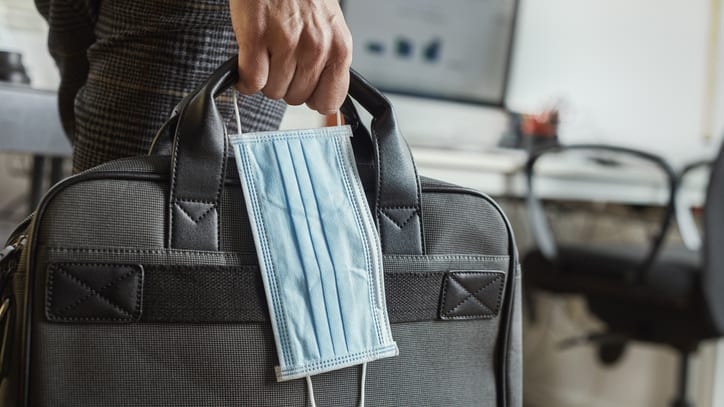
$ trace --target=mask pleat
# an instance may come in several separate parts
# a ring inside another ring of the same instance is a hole
[[[342,334],[347,352],[354,353],[375,344],[374,339],[366,330],[360,332],[359,326],[369,326],[372,316],[369,312],[370,304],[368,293],[368,271],[359,265],[359,261],[352,261],[370,249],[364,247],[362,231],[349,214],[356,212],[352,205],[352,199],[345,184],[347,176],[342,170],[342,155],[335,138],[328,138],[314,143],[302,142],[301,144],[310,175],[315,181],[315,192],[323,209],[322,220],[327,240],[332,248],[330,255],[336,271],[336,286],[338,291],[345,294],[344,298],[340,297],[338,305],[341,313],[344,317],[341,321],[344,329],[336,334]],[[315,157],[335,157],[325,160],[325,165],[320,165],[319,160],[315,161]],[[351,235],[356,237],[350,240]]]
[[[275,164],[273,168],[267,163],[276,163],[276,155],[272,145],[242,145],[236,148],[239,153],[239,160],[243,165],[244,171],[248,185],[245,194],[258,196],[258,200],[267,204],[253,204],[254,200],[250,200],[249,208],[257,208],[256,222],[258,223],[260,240],[255,243],[259,245],[265,245],[268,251],[272,250],[272,241],[268,237],[276,232],[275,225],[280,223],[278,219],[283,219],[286,224],[290,224],[289,215],[280,197],[285,195],[282,190],[280,174]],[[281,366],[296,365],[299,359],[300,351],[308,348],[299,343],[299,339],[291,336],[288,321],[293,320],[300,324],[311,326],[311,321],[306,313],[290,318],[288,314],[290,310],[282,290],[283,282],[291,280],[294,276],[289,277],[285,271],[289,269],[288,263],[297,261],[295,256],[287,256],[272,259],[267,253],[261,253],[259,257],[265,260],[259,264],[264,268],[268,261],[272,263],[265,274],[268,280],[269,289],[267,295],[274,298],[269,305],[276,317],[272,324],[275,331],[275,336],[279,336],[278,352]],[[286,242],[276,242],[276,247],[289,246]],[[319,354],[315,345],[314,352]]]
[[[307,202],[308,220],[310,227],[314,232],[312,236],[319,266],[323,271],[323,275],[333,274],[335,278],[326,278],[322,280],[327,320],[336,354],[348,353],[345,329],[341,308],[340,288],[338,282],[340,275],[348,272],[334,262],[331,246],[339,244],[339,241],[330,241],[330,235],[344,226],[341,222],[339,208],[345,204],[344,200],[340,201],[340,196],[330,191],[320,194],[311,178],[318,176],[317,171],[313,171],[309,164],[309,160],[315,156],[319,157],[331,153],[325,150],[323,145],[316,143],[303,143],[299,140],[294,140],[295,148],[291,148],[300,182],[308,188],[303,188],[305,195],[305,202]],[[338,173],[334,165],[329,166],[330,160],[321,160],[324,165],[316,164],[333,183]],[[306,151],[309,144],[311,144],[311,154]],[[328,185],[325,181],[317,184]]]
[[[288,299],[287,304],[296,304],[307,307],[312,320],[311,326],[295,319],[288,319],[290,341],[305,349],[302,355],[317,355],[322,356],[331,353],[332,349],[328,326],[324,320],[324,316],[315,311],[324,306],[321,298],[320,275],[313,253],[314,249],[309,239],[309,233],[304,206],[295,171],[290,162],[290,153],[285,143],[272,143],[278,169],[287,203],[287,214],[292,232],[281,230],[270,239],[287,242],[291,258],[284,270],[278,270],[279,275],[283,274],[296,284],[289,284],[289,279],[284,286],[282,295]],[[311,345],[307,339],[310,330],[314,333],[315,343]],[[284,154],[285,160],[279,157]],[[316,349],[311,348],[316,345]]]

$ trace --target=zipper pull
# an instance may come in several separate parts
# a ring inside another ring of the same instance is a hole
[[[0,264],[5,259],[9,257],[11,253],[21,250],[24,246],[26,241],[26,235],[21,235],[6,247],[0,251]]]
[[[1,250],[0,253],[0,262],[1,262],[13,252],[17,249],[16,248],[14,245],[10,245]]]

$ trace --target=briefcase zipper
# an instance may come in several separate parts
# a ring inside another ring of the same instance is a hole
[[[18,224],[10,235],[7,242],[8,245],[12,245],[13,242],[17,242],[21,237],[27,237],[27,229],[33,218],[36,212],[33,212],[24,219]],[[2,258],[0,256],[0,261]]]
[[[25,246],[27,241],[27,234],[22,234],[17,236],[9,242],[10,244],[0,251],[0,298],[2,297],[8,282],[12,274],[16,272],[18,268],[18,261],[20,257],[20,254]]]

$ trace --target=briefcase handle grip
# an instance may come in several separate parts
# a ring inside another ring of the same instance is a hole
[[[220,232],[219,209],[226,171],[226,159],[229,148],[223,119],[213,98],[230,87],[238,80],[237,56],[227,61],[209,76],[208,80],[183,99],[176,109],[178,115],[171,153],[168,244],[170,248],[204,250],[220,250]],[[369,131],[356,131],[355,135],[368,134],[366,141],[359,137],[352,138],[357,151],[368,150],[376,173],[374,200],[370,205],[373,209],[381,239],[383,252],[387,254],[422,254],[424,250],[420,185],[411,153],[399,130],[393,109],[388,99],[352,69],[349,95],[373,116]],[[358,118],[353,104],[348,100],[341,109],[347,119]],[[358,128],[362,123],[353,123]]]

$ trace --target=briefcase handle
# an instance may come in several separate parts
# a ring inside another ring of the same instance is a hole
[[[224,186],[228,145],[223,119],[213,98],[230,87],[238,80],[237,56],[227,61],[211,74],[208,80],[183,99],[176,109],[178,114],[171,153],[168,244],[170,248],[201,250],[219,250],[220,232],[219,213],[221,196]],[[384,254],[422,254],[424,250],[420,188],[419,180],[410,150],[400,133],[392,106],[387,98],[352,69],[349,95],[373,116],[369,132],[358,122],[353,123],[356,135],[367,135],[366,140],[354,136],[355,151],[368,151],[376,174],[374,202],[370,202],[375,216]],[[348,100],[341,109],[347,120],[359,119],[352,103]]]

